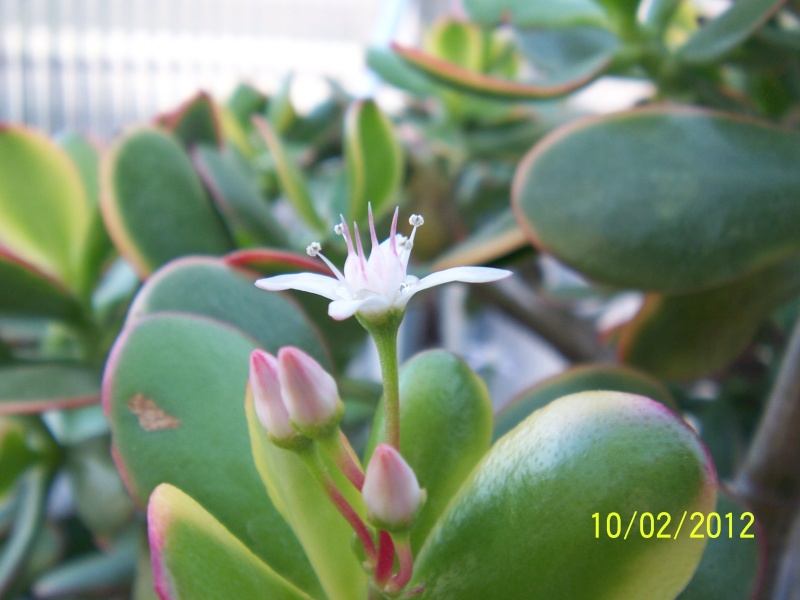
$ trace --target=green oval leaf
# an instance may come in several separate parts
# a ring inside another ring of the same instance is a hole
[[[800,191],[800,135],[730,115],[684,108],[658,107],[579,121],[556,131],[534,147],[517,169],[512,195],[519,222],[534,243],[590,277],[615,285],[676,293],[714,286],[751,273],[800,250],[800,204],[796,200]]]
[[[667,389],[658,381],[639,371],[626,367],[607,365],[584,365],[571,368],[565,372],[545,380],[520,393],[507,404],[496,416],[494,431],[494,440],[498,439],[510,431],[535,411],[564,396],[580,392],[602,390],[632,393],[652,398],[677,411],[677,404]]]
[[[586,392],[561,398],[537,412],[496,443],[451,502],[417,558],[412,586],[425,584],[420,599],[546,598],[550,600],[585,598],[609,598],[631,600],[672,600],[688,581],[700,560],[706,540],[690,538],[690,530],[684,523],[676,539],[645,539],[635,524],[626,539],[621,539],[633,514],[666,512],[672,516],[668,532],[675,534],[684,511],[705,513],[715,508],[716,483],[713,467],[693,431],[660,404],[640,396],[612,392]],[[616,540],[606,534],[607,514],[619,513],[622,528]],[[594,513],[600,516],[600,535],[595,537]]]
[[[58,281],[35,266],[10,253],[0,247],[0,281],[4,281],[0,294],[0,314],[30,317],[48,317],[73,321],[80,320],[84,311],[75,296]]]
[[[161,116],[156,120],[162,124],[187,148],[203,143],[221,147],[222,143],[221,119],[218,108],[211,97],[206,92],[199,92],[174,111]]]
[[[315,576],[297,540],[266,494],[251,457],[243,402],[248,374],[249,354],[258,345],[251,339],[229,327],[206,318],[187,315],[159,314],[138,320],[123,330],[109,357],[103,381],[103,404],[112,428],[114,454],[119,470],[131,494],[140,505],[145,505],[152,490],[160,483],[171,483],[203,502],[204,507],[255,554],[287,579],[312,592],[318,590]]]
[[[310,600],[310,597],[267,566],[198,503],[182,491],[168,484],[162,484],[154,490],[148,505],[149,534],[154,568],[154,583],[160,597],[166,600],[190,600],[204,598],[219,600],[230,598],[268,598],[278,600]]]
[[[118,249],[134,266],[141,276],[146,276],[159,266],[176,257],[188,254],[222,254],[232,249],[233,245],[230,235],[208,199],[191,162],[181,146],[170,135],[151,129],[139,129],[124,136],[117,142],[111,153],[104,157],[102,167],[101,204],[107,228]]]
[[[428,78],[406,63],[399,55],[384,47],[372,47],[367,50],[366,64],[386,82],[408,92],[420,97],[433,96],[438,88]]]
[[[89,203],[78,172],[64,151],[40,134],[22,127],[0,126],[0,238],[10,251],[67,284],[75,283],[77,266],[90,218]]]
[[[712,374],[736,359],[751,341],[759,325],[770,312],[800,294],[800,257],[794,257],[778,264],[729,284],[703,291],[681,295],[648,295],[638,314],[621,328],[618,345],[620,358],[625,362],[643,369],[663,379],[687,380]]]
[[[36,413],[52,410],[74,408],[99,402],[100,382],[100,373],[78,365],[49,363],[39,364],[16,364],[0,367],[0,414],[13,414]]]
[[[401,181],[403,169],[403,154],[402,149],[396,137],[392,123],[381,111],[373,100],[363,100],[352,103],[345,117],[344,138],[345,159],[349,194],[348,217],[360,221],[366,218],[368,201],[372,204],[374,214],[379,215],[389,207],[390,201],[396,194]]]
[[[486,24],[497,24],[507,19],[517,26],[552,28],[586,24],[604,24],[607,20],[603,11],[596,1],[590,0],[561,0],[554,2],[547,0],[465,0],[464,6],[471,19]]]
[[[701,64],[711,63],[722,58],[729,52],[744,41],[756,30],[760,27],[785,4],[787,0],[738,0],[719,16],[699,29],[678,51],[678,57],[685,62]]]
[[[484,383],[460,358],[446,351],[429,351],[414,357],[401,368],[400,379],[401,453],[414,471],[421,487],[427,490],[427,501],[412,531],[412,544],[415,549],[419,548],[451,499],[472,469],[489,448],[491,439],[492,417],[491,403]],[[384,440],[384,413],[381,404],[376,414],[365,460],[366,464],[376,445]]]

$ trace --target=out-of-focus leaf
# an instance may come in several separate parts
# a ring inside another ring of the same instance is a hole
[[[66,410],[49,411],[41,416],[49,433],[60,446],[77,446],[87,441],[110,433],[109,424],[103,413],[102,405],[98,404],[93,404],[88,406]]]
[[[698,30],[677,53],[680,59],[686,62],[702,64],[714,62],[722,58],[729,52],[744,41],[756,30],[760,27],[783,6],[787,0],[739,0],[731,4],[730,8],[712,21]]]
[[[239,124],[244,130],[248,130],[252,125],[251,120],[253,115],[263,113],[267,107],[268,99],[266,95],[253,86],[247,83],[240,83],[236,88],[227,102],[227,106],[236,119]]]
[[[367,49],[366,64],[381,77],[384,81],[412,94],[422,97],[432,96],[436,93],[437,87],[431,80],[409,65],[397,54],[385,47],[374,47]]]
[[[110,154],[104,157],[102,168],[101,202],[106,226],[119,251],[131,262],[142,278],[173,258],[188,254],[222,254],[232,249],[233,245],[230,235],[206,195],[201,182],[184,150],[170,135],[151,129],[139,129],[129,133],[118,140]]]
[[[32,587],[35,597],[43,599],[64,598],[106,597],[116,590],[124,590],[134,574],[137,547],[135,535],[126,535],[116,542],[108,553],[95,553],[70,560],[37,578]]]
[[[600,75],[607,69],[620,45],[619,39],[608,30],[598,27],[585,26],[560,29],[515,28],[516,36],[521,50],[534,69],[539,84],[553,86],[566,85],[571,86],[578,82],[587,83]]]
[[[306,272],[314,272],[326,275],[331,274],[328,268],[318,260],[313,260],[304,255],[283,250],[265,249],[254,249],[234,252],[224,257],[225,263],[233,267],[249,270],[264,276],[268,276],[287,273]]]
[[[257,176],[252,166],[233,146],[227,145],[221,150],[204,145],[196,148],[192,157],[198,172],[221,212],[239,229],[245,232],[257,243],[269,246],[286,246],[286,235],[274,218],[267,202],[258,189]]]
[[[278,135],[282,135],[286,134],[295,122],[297,118],[297,114],[291,101],[291,90],[293,78],[292,74],[289,74],[284,77],[278,90],[269,100],[266,117],[271,127]]]
[[[524,247],[526,243],[526,239],[515,219],[512,211],[507,209],[484,225],[465,240],[440,256],[434,264],[431,270],[436,271],[458,266],[473,265],[482,265],[498,259]]]
[[[269,441],[265,430],[256,416],[252,396],[248,389],[246,409],[253,458],[264,485],[273,503],[290,525],[303,546],[306,555],[313,566],[327,597],[331,600],[346,600],[365,597],[367,590],[367,581],[359,560],[353,548],[353,530],[328,499],[319,481],[313,477],[304,461],[294,452],[279,448]],[[361,495],[333,464],[328,460],[325,464],[329,473],[348,502],[363,520],[366,513]]]
[[[0,127],[0,240],[9,251],[68,285],[74,285],[79,278],[77,266],[90,224],[90,210],[89,201],[78,171],[64,151],[42,135],[26,128],[5,125]]]
[[[619,355],[624,362],[643,369],[663,379],[690,379],[712,374],[733,361],[750,343],[760,322],[774,309],[797,296],[800,291],[800,257],[796,256],[729,284],[707,290],[681,295],[649,294],[635,318],[621,328],[619,340]]]
[[[293,205],[299,216],[311,227],[320,231],[325,229],[325,225],[317,213],[305,179],[286,151],[281,140],[267,120],[256,117],[253,122],[266,143],[275,165],[281,189],[287,198]]]
[[[762,578],[762,563],[763,559],[760,528],[745,514],[750,510],[722,488],[718,494],[716,512],[719,516],[719,522],[709,514],[706,525],[706,535],[719,531],[719,535],[711,537],[696,572],[686,588],[678,595],[677,600],[748,600],[757,596]],[[741,537],[745,535],[753,537]]]
[[[536,246],[552,252],[556,257],[592,278],[620,286],[674,293],[708,288],[753,273],[800,250],[800,204],[795,200],[800,194],[800,135],[730,115],[686,108],[658,107],[583,120],[559,129],[536,145],[517,169],[512,195],[518,220]]]
[[[563,373],[547,379],[518,394],[496,416],[494,431],[494,440],[498,439],[510,431],[535,411],[540,409],[561,397],[580,392],[605,390],[642,395],[658,401],[673,410],[677,411],[677,406],[674,399],[669,392],[661,383],[644,373],[628,367],[605,365],[585,365],[572,368]]]
[[[99,402],[100,382],[100,374],[92,370],[78,365],[53,363],[17,364],[0,367],[0,414],[38,413],[48,410],[72,408]]]
[[[330,363],[323,343],[300,308],[283,294],[265,292],[255,287],[254,280],[217,259],[196,257],[188,257],[174,261],[150,277],[129,309],[128,322],[156,313],[188,313],[208,317],[233,326],[250,336],[271,353],[276,353],[280,347],[289,345],[299,347],[328,367]]]
[[[179,489],[168,484],[161,484],[153,491],[148,507],[149,533],[154,562],[154,584],[163,600],[198,599],[220,600],[230,598],[268,598],[276,600],[310,600],[310,597],[267,566],[198,503]]]
[[[644,24],[655,28],[656,32],[660,33],[664,31],[675,13],[682,3],[682,0],[653,0],[647,4],[646,8],[643,12],[642,21]]]
[[[285,577],[314,594],[319,589],[313,572],[295,536],[269,499],[251,457],[244,403],[250,352],[258,346],[255,341],[235,329],[207,318],[191,315],[158,314],[135,321],[123,330],[110,355],[104,376],[103,403],[112,428],[114,457],[123,480],[137,503],[144,505],[153,489],[160,483],[169,483],[202,500],[205,508],[260,558]]]
[[[472,473],[437,524],[416,559],[411,587],[424,583],[421,599],[545,598],[554,600],[582,598],[624,598],[628,600],[672,600],[688,582],[701,558],[706,539],[690,539],[690,527],[677,528],[684,511],[705,513],[715,508],[716,482],[713,466],[693,431],[660,404],[644,397],[614,392],[586,392],[561,398],[534,414],[497,442]],[[633,515],[668,513],[672,519],[665,531],[676,538],[669,540],[646,537],[647,525]],[[609,516],[610,512],[620,515],[620,532]]]
[[[0,295],[0,314],[30,317],[47,317],[72,321],[80,320],[82,313],[82,308],[76,297],[58,281],[32,264],[0,248],[0,281],[4,282]]]
[[[222,134],[218,110],[212,98],[206,92],[199,92],[172,113],[163,116],[158,119],[185,147],[190,148],[201,143],[214,145],[218,147],[222,145]]]
[[[397,192],[403,174],[403,151],[396,137],[392,123],[381,111],[373,100],[362,100],[352,104],[346,116],[344,138],[345,156],[349,193],[349,206],[348,215],[350,219],[360,221],[366,220],[368,201],[377,217],[390,206],[390,201]]]
[[[15,485],[18,477],[40,458],[39,453],[32,449],[27,442],[26,428],[22,422],[5,419],[0,421],[0,498],[5,497],[6,493]]]
[[[607,23],[607,18],[599,4],[592,0],[560,0],[556,2],[549,0],[465,0],[464,6],[470,18],[480,23],[493,25],[502,22],[506,17],[516,26],[551,28],[555,29],[575,25],[598,25]]]
[[[412,530],[412,543],[415,551],[420,548],[436,522],[469,473],[490,447],[492,420],[491,402],[484,384],[476,374],[457,356],[445,351],[431,351],[416,356],[401,368],[400,379],[401,453],[413,469],[421,487],[427,490],[427,500]],[[376,414],[365,458],[367,463],[377,444],[385,441],[385,419],[381,404]]]

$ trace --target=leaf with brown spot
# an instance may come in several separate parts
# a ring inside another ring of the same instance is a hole
[[[168,429],[176,429],[180,424],[180,420],[160,409],[153,399],[148,398],[141,393],[137,393],[128,401],[128,407],[131,412],[138,417],[139,425],[146,431],[156,431]]]

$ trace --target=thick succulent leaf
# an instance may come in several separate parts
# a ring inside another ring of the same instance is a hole
[[[526,243],[526,239],[515,219],[512,211],[508,209],[486,223],[466,239],[441,255],[433,265],[432,272],[458,266],[483,265],[501,258],[524,247]]]
[[[595,0],[598,4],[604,8],[611,19],[613,19],[620,29],[625,30],[631,30],[636,26],[637,16],[637,11],[640,4],[640,0]]]
[[[226,600],[234,598],[268,598],[278,600],[301,600],[311,598],[267,566],[197,502],[179,489],[168,484],[162,484],[153,491],[148,507],[149,532],[156,588],[162,600],[192,600],[200,598],[211,600]]]
[[[425,97],[435,95],[438,88],[431,80],[406,63],[399,55],[384,47],[372,47],[367,50],[366,61],[368,66],[380,76],[382,80],[403,90],[420,97]]]
[[[587,119],[560,129],[535,146],[517,169],[512,196],[519,221],[535,244],[592,278],[612,284],[673,293],[702,289],[747,275],[800,250],[800,204],[796,200],[800,190],[800,135],[734,116],[686,108],[658,107]]]
[[[537,412],[496,443],[451,502],[417,558],[412,586],[425,584],[420,599],[548,598],[555,599],[672,600],[690,579],[702,555],[706,539],[690,539],[691,526],[688,522],[678,529],[684,511],[705,513],[714,509],[716,490],[714,468],[692,430],[661,405],[644,397],[614,392],[586,392],[561,398]],[[662,511],[672,515],[665,532],[678,537],[670,540],[643,537],[636,516],[648,511],[655,516]],[[619,513],[622,527],[617,540],[606,536],[607,514]],[[595,538],[595,520],[600,523],[600,536]],[[620,539],[635,519],[626,540]]]
[[[413,469],[421,486],[427,490],[427,501],[412,531],[412,545],[416,550],[420,547],[449,502],[475,465],[488,450],[491,442],[492,414],[491,402],[484,384],[462,359],[446,351],[431,351],[416,356],[401,368],[400,379],[401,453]],[[376,413],[366,457],[366,462],[377,444],[385,440],[383,405]]]
[[[484,72],[486,46],[484,33],[480,27],[467,21],[446,18],[439,21],[433,25],[426,36],[424,49],[432,55],[454,64],[470,71]]]
[[[677,405],[671,394],[661,383],[644,373],[628,367],[607,365],[585,365],[572,368],[565,372],[547,379],[518,394],[496,416],[494,430],[494,440],[498,439],[510,431],[534,412],[563,396],[586,391],[607,390],[642,395],[658,401],[673,410],[677,410]]]
[[[74,408],[99,402],[100,384],[100,373],[82,366],[57,363],[14,363],[0,368],[0,415],[5,414],[39,413],[49,410]]]
[[[361,222],[366,219],[368,201],[377,216],[390,207],[390,201],[397,193],[403,174],[403,152],[390,121],[373,100],[360,100],[351,105],[345,117],[344,138],[345,159],[349,194],[348,217]]]
[[[103,386],[103,403],[112,428],[115,460],[125,483],[135,500],[143,507],[154,487],[165,482],[177,486],[197,500],[234,535],[276,571],[307,590],[317,590],[315,578],[298,542],[267,496],[251,458],[246,420],[242,400],[245,392],[250,352],[257,347],[256,342],[230,327],[206,318],[186,315],[157,314],[137,321],[125,328],[115,344],[106,367]]]
[[[150,277],[132,304],[128,316],[128,322],[150,314],[169,312],[189,313],[208,317],[231,325],[248,334],[269,352],[276,353],[280,347],[290,345],[299,347],[327,366],[330,362],[323,343],[298,305],[285,295],[265,292],[254,286],[255,277],[230,267],[218,259],[199,257],[187,257],[172,262]]]
[[[0,597],[5,597],[6,593],[23,570],[27,558],[31,553],[43,520],[47,489],[49,481],[47,470],[43,465],[35,466],[25,474],[19,485],[15,501],[16,511],[11,531],[0,546]]]
[[[10,251],[68,285],[76,280],[76,267],[90,222],[89,202],[78,171],[64,151],[39,133],[18,126],[0,126],[0,238]]]
[[[107,228],[117,248],[134,266],[141,276],[146,276],[161,265],[176,257],[188,254],[221,254],[232,249],[233,244],[229,234],[205,193],[201,182],[184,150],[171,135],[151,129],[139,129],[126,134],[116,144],[111,153],[104,157],[102,166],[101,203]]]
[[[270,97],[267,108],[267,119],[272,129],[279,135],[283,135],[287,133],[296,122],[298,117],[291,100],[291,91],[293,80],[293,74],[289,73],[282,79],[281,84],[276,93]],[[254,117],[254,120],[261,117]]]
[[[677,600],[749,600],[757,597],[763,574],[763,549],[760,528],[745,514],[750,510],[722,488],[717,499],[716,513],[720,515],[719,535],[710,539],[701,561],[690,583],[677,598]],[[716,531],[717,523],[715,519],[708,526],[712,534]]]
[[[193,161],[199,174],[219,209],[236,228],[246,232],[257,244],[276,246],[286,246],[286,233],[275,220],[270,207],[258,188],[257,175],[252,167],[236,148],[228,144],[220,150],[209,145],[200,145],[192,154]]]
[[[729,52],[744,41],[755,31],[760,27],[785,4],[787,0],[739,0],[731,5],[725,12],[701,28],[680,48],[678,55],[681,60],[692,63],[710,63],[722,58]]]
[[[227,107],[242,128],[248,130],[251,126],[251,120],[253,116],[264,112],[267,107],[268,99],[266,95],[249,83],[240,83],[233,92],[226,104]]]
[[[217,108],[212,98],[204,92],[200,92],[173,112],[159,118],[160,122],[178,139],[189,149],[198,144],[209,144],[221,147],[222,143],[222,137],[220,119]]]
[[[128,534],[117,540],[112,548],[106,553],[94,553],[67,561],[38,578],[33,584],[32,589],[37,599],[65,598],[107,597],[115,590],[124,591],[135,571],[137,548],[136,535]]]
[[[508,18],[516,26],[555,28],[585,24],[604,24],[607,19],[601,7],[594,0],[562,0],[556,3],[549,0],[465,0],[464,6],[471,19],[484,24],[496,24]]]
[[[649,294],[638,314],[621,329],[618,346],[620,357],[624,362],[643,369],[661,378],[683,380],[709,375],[723,368],[739,356],[751,341],[759,325],[770,312],[782,304],[796,297],[800,291],[800,257],[796,256],[729,284],[698,292],[680,295]]]
[[[283,250],[269,249],[253,249],[251,250],[243,250],[232,253],[223,258],[224,262],[233,267],[244,269],[257,273],[265,277],[279,274],[303,272],[314,272],[330,276],[330,271],[320,260],[312,260],[307,256]]]
[[[326,226],[317,213],[306,180],[285,149],[282,141],[269,122],[262,118],[254,117],[253,121],[264,140],[275,165],[279,183],[283,193],[292,204],[300,217],[311,227],[318,230],[323,230]]]
[[[391,49],[409,65],[438,83],[460,91],[490,98],[509,100],[529,100],[554,97],[563,95],[588,83],[590,78],[577,79],[553,84],[547,81],[524,83],[492,76],[470,70],[417,49],[393,44]]]
[[[0,498],[6,498],[7,492],[13,488],[21,474],[41,458],[40,454],[28,443],[25,423],[18,420],[4,419],[0,421]],[[2,533],[2,527],[0,527],[0,533]]]
[[[665,30],[674,14],[682,4],[682,0],[653,0],[646,5],[642,13],[642,23],[655,29],[659,34]]]
[[[311,474],[306,465],[295,452],[279,448],[270,442],[255,413],[252,395],[248,388],[246,403],[246,411],[253,457],[266,489],[274,504],[289,523],[303,546],[304,550],[315,570],[327,597],[331,600],[347,600],[366,597],[367,582],[359,560],[353,549],[353,530],[325,495],[320,484]],[[347,481],[339,470],[328,460],[327,469],[341,492],[356,512],[364,519],[365,509],[360,493]]]
[[[61,283],[32,264],[0,247],[0,281],[4,282],[0,295],[0,314],[31,317],[47,317],[71,321],[80,320],[82,313],[82,308],[76,297]]]
[[[564,29],[515,28],[515,32],[521,51],[535,69],[541,84],[553,86],[565,85],[571,87],[585,84],[602,74],[610,65],[616,51],[620,45],[619,39],[612,32],[600,27],[584,26]]]

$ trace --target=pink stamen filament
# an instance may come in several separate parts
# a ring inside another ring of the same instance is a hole
[[[394,556],[395,552],[393,542],[388,532],[381,530],[379,534],[378,558],[375,573],[375,581],[378,587],[382,589],[391,577],[394,565]]]
[[[397,232],[397,225],[399,213],[399,207],[396,207],[391,225],[390,234],[390,246],[393,253],[396,257],[398,255],[396,238]]]

